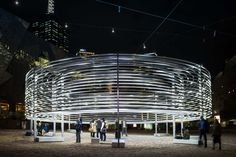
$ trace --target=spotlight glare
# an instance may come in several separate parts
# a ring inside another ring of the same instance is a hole
[[[144,43],[143,45],[143,49],[146,49],[146,45]]]
[[[19,5],[19,1],[17,0],[15,1],[15,5],[19,6],[17,5]]]

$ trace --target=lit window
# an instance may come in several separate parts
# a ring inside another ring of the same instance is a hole
[[[17,103],[16,106],[15,110],[17,111],[15,112],[24,112],[25,110],[24,105],[21,103]]]
[[[8,112],[9,110],[9,104],[7,103],[0,103],[1,112]]]

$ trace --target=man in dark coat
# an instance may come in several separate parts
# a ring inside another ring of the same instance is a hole
[[[76,132],[76,143],[81,143],[81,136],[82,124],[82,120],[80,117],[76,122],[75,126]]]
[[[207,146],[207,138],[206,134],[207,130],[206,121],[203,117],[203,116],[200,117],[199,128],[200,133],[199,138],[199,144],[200,144],[202,140],[202,135],[204,138],[204,144],[206,148]]]
[[[99,118],[96,122],[96,130],[97,132],[96,137],[99,138],[100,137],[101,139],[101,132],[102,122]]]
[[[214,119],[214,123],[212,129],[213,144],[213,149],[215,149],[215,143],[219,143],[219,150],[221,150],[221,126],[217,119]]]

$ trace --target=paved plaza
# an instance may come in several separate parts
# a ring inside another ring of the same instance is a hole
[[[43,142],[41,143],[33,142],[33,136],[25,136],[25,130],[0,130],[0,156],[5,157],[9,156],[10,157],[28,156],[35,157],[94,157],[98,156],[109,157],[129,157],[133,156],[142,157],[162,157],[172,157],[176,156],[187,157],[195,156],[204,157],[232,157],[236,155],[236,134],[232,133],[228,133],[223,135],[222,140],[222,150],[212,150],[212,145],[211,138],[212,137],[208,136],[208,147],[206,148],[195,145],[181,144],[172,144],[172,136],[165,136],[155,137],[151,135],[129,134],[128,137],[125,137],[126,143],[126,148],[111,148],[111,142],[114,137],[114,135],[110,133],[107,134],[107,141],[99,144],[91,144],[90,135],[89,133],[85,132],[82,133],[82,143],[80,144],[75,143],[75,133],[71,132],[65,132],[65,142]]]

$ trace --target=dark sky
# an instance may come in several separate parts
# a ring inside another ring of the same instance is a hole
[[[76,53],[81,47],[97,53],[117,53],[115,52],[129,53],[156,52],[158,55],[188,60],[204,66],[211,72],[213,79],[218,72],[223,70],[225,61],[236,54],[236,4],[235,0],[183,0],[157,31],[150,35],[177,4],[180,0],[103,0],[114,5],[110,5],[93,0],[55,0],[55,16],[62,22],[67,22],[70,30],[70,48],[72,53]],[[14,0],[1,0],[0,5],[3,8],[17,15],[30,22],[36,21],[40,14],[46,13],[47,7],[47,0],[18,0],[20,3],[19,7],[14,5]],[[147,40],[145,44],[148,48],[143,50],[142,45],[145,40]],[[114,27],[115,33],[110,32]],[[120,12],[116,5],[120,5]]]

